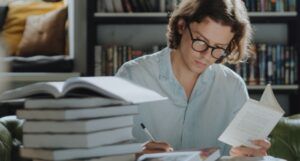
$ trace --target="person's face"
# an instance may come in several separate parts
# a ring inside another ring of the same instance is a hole
[[[225,26],[207,17],[200,23],[194,22],[187,24],[183,19],[178,22],[179,33],[183,35],[182,36],[181,41],[179,46],[180,54],[182,60],[189,70],[197,74],[201,74],[208,66],[216,62],[217,58],[227,53],[221,51],[225,51],[234,35],[231,31],[231,26]]]

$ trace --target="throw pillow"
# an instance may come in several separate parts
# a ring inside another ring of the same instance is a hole
[[[27,19],[25,28],[22,39],[19,45],[17,53],[18,56],[31,56],[39,54],[48,55],[58,55],[64,54],[65,50],[65,35],[66,37],[65,29],[65,25],[67,17],[67,7],[63,7],[63,8],[50,12],[46,14],[42,15],[29,16]]]
[[[15,55],[18,45],[22,38],[23,31],[25,26],[26,18],[31,15],[37,15],[44,14],[50,11],[60,8],[64,5],[63,2],[52,3],[42,2],[33,2],[21,1],[17,1],[9,4],[9,9],[3,29],[2,35],[6,44],[7,44],[9,53],[11,53],[11,55]]]

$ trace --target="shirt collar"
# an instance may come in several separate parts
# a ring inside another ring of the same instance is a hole
[[[170,80],[172,77],[172,70],[170,57],[171,49],[167,47],[165,48],[161,51],[161,52],[159,60],[159,66],[160,70],[159,77],[160,80]]]

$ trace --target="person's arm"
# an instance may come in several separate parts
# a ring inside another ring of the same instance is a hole
[[[145,154],[151,153],[155,153],[168,152],[173,151],[173,149],[170,144],[166,143],[168,142],[158,141],[148,141],[144,143],[142,148],[142,152],[136,154],[136,159],[142,155]],[[134,78],[132,76],[136,75],[133,73],[132,72],[131,67],[130,65],[125,63],[125,64],[121,66],[121,67],[118,71],[115,76],[124,78],[128,80],[133,81]]]

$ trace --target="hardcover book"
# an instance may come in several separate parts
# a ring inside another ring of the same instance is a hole
[[[46,149],[26,148],[22,147],[20,150],[20,155],[25,158],[30,158],[44,160],[54,160],[58,161],[63,160],[74,160],[87,158],[98,157],[99,157],[128,154],[136,153],[142,151],[142,143],[124,143],[120,144],[110,145],[105,146],[101,146],[93,148],[89,148],[59,149]]]
[[[37,96],[51,96],[55,98],[59,98],[71,96],[71,97],[78,96],[91,96],[106,97],[118,100],[129,102],[134,104],[139,103],[154,101],[162,100],[166,99],[155,92],[151,90],[145,88],[134,84],[124,79],[117,77],[106,77],[75,77],[67,79],[65,82],[42,82],[36,83],[15,89],[7,91],[0,95],[0,101],[7,100]]]
[[[133,139],[132,132],[132,127],[122,127],[124,128],[120,128],[109,130],[101,131],[89,133],[69,133],[65,134],[51,133],[41,133],[43,134],[35,133],[27,133],[23,134],[23,143],[24,147],[39,148],[88,148],[100,146],[104,145],[113,144],[124,141]]]
[[[138,113],[138,105],[121,105],[107,106],[90,108],[83,106],[79,106],[82,108],[72,108],[70,105],[67,109],[66,107],[52,106],[53,108],[48,107],[47,104],[44,104],[45,107],[41,107],[37,106],[36,105],[37,109],[23,109],[17,110],[17,117],[21,119],[34,120],[41,120],[39,121],[48,120],[67,120],[88,119],[110,117],[126,115],[134,115]],[[91,102],[87,102],[88,105]],[[44,109],[39,109],[42,108]]]
[[[106,117],[107,118],[90,119],[66,121],[39,121],[41,120],[36,121],[34,120],[30,121],[26,120],[24,123],[22,128],[24,133],[53,133],[57,134],[61,133],[88,133],[100,131],[113,129],[131,126],[133,125],[133,116],[131,115],[126,115],[128,116]],[[72,138],[72,134],[70,135]]]

